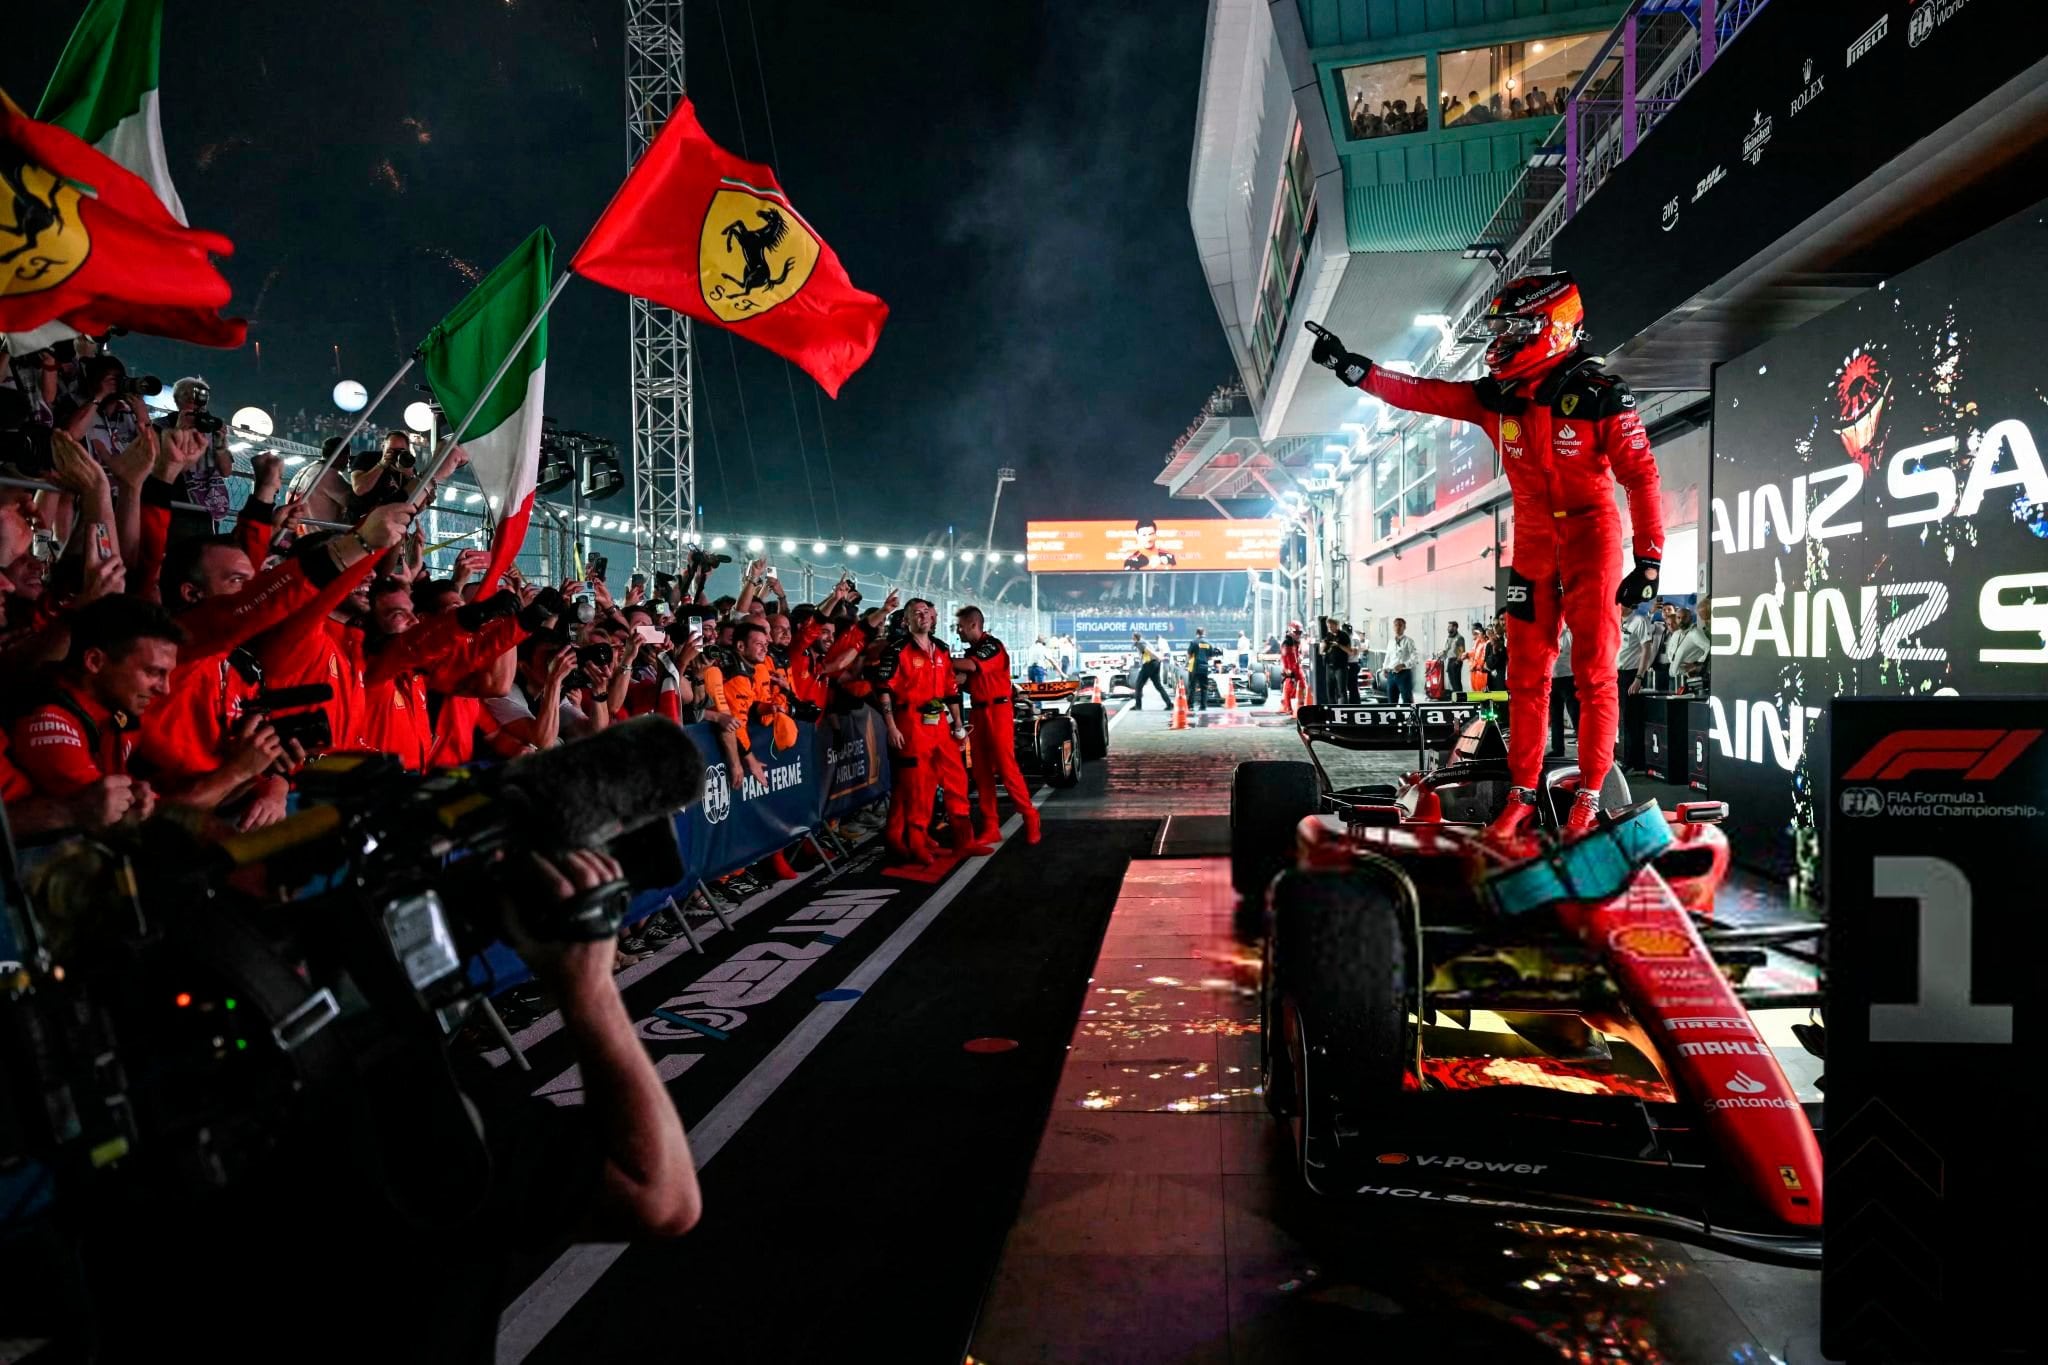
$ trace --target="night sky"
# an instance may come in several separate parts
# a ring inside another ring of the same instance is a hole
[[[1024,518],[1182,513],[1153,482],[1168,448],[1232,365],[1197,262],[1184,201],[1203,41],[1203,5],[885,3],[854,5],[816,0],[703,0],[688,7],[689,87],[705,127],[726,148],[774,166],[796,205],[840,254],[855,283],[884,297],[893,312],[874,358],[823,411],[813,382],[764,350],[699,327],[698,495],[713,528],[912,542],[953,522],[980,537],[999,464],[1020,475],[1005,491],[997,545],[1021,549]],[[214,383],[214,409],[323,410],[338,376],[377,386],[466,288],[540,222],[552,228],[565,263],[625,173],[622,4],[604,0],[345,0],[332,4],[167,0],[161,85],[165,135],[175,181],[195,226],[226,232],[238,246],[224,268],[262,357],[130,339],[124,353],[167,380],[197,370]],[[564,424],[629,442],[627,300],[576,279],[552,312],[548,411]],[[45,28],[14,24],[0,56],[0,85],[32,111],[83,0],[41,5]]]

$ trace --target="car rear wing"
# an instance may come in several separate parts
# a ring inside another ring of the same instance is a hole
[[[1487,708],[1476,703],[1421,702],[1329,707],[1317,705],[1302,706],[1297,713],[1297,724],[1304,744],[1326,743],[1338,748],[1356,751],[1389,751],[1415,748],[1419,767],[1426,768],[1428,749],[1449,750],[1455,745],[1475,750],[1465,757],[1492,756],[1479,753],[1492,722]]]

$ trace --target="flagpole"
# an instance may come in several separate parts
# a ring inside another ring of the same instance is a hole
[[[514,343],[490,380],[482,389],[471,408],[442,444],[431,465],[422,476],[412,503],[415,515],[423,508],[442,467],[496,388],[508,372],[568,281],[571,272],[564,270],[557,279],[539,309]]]
[[[308,488],[314,490],[348,453],[350,444],[368,423],[375,410],[417,362],[419,355],[416,351],[370,400],[349,430],[322,464]]]

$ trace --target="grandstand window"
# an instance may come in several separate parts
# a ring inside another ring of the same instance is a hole
[[[1316,227],[1314,182],[1299,120],[1295,121],[1261,269],[1258,302],[1252,329],[1252,353],[1255,387],[1262,393],[1270,378],[1272,367],[1285,334],[1285,322],[1305,271],[1308,248]]]
[[[1605,34],[1585,33],[1445,52],[1438,57],[1445,127],[1455,127],[1518,119],[1562,116],[1564,102]]]
[[[1343,108],[1341,133],[1353,141],[1429,131],[1431,126],[1426,58],[1418,56],[1345,68],[1339,71]]]

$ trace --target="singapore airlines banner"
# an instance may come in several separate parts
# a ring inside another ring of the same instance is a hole
[[[2000,224],[1717,370],[1711,495],[1712,733],[1709,762],[1713,793],[1730,801],[1734,844],[1746,861],[1813,876],[1821,825],[1828,820],[1826,706],[1832,695],[2040,694],[2048,687],[2048,366],[2038,339],[2048,299],[2048,203]]]
[[[1028,570],[1033,573],[1072,572],[1088,573],[1221,571],[1277,568],[1288,524],[1278,519],[1218,518],[1155,521],[1147,517],[1122,521],[1028,522],[1027,527]]]

